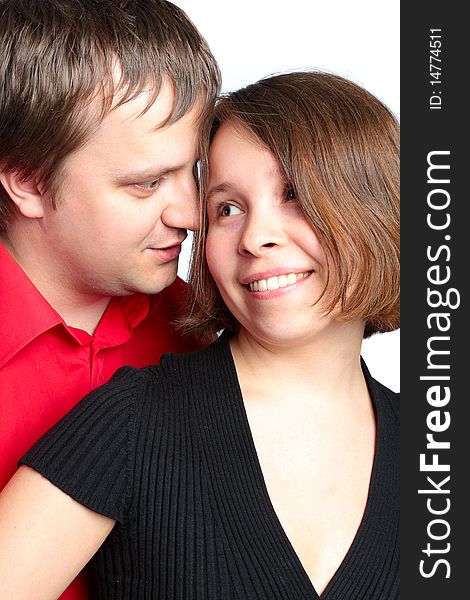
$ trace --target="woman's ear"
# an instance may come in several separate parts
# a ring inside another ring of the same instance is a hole
[[[0,170],[0,182],[22,215],[29,218],[40,218],[44,216],[44,208],[43,204],[45,199],[43,194],[40,189],[37,179],[34,175],[26,179],[15,171],[4,171]]]

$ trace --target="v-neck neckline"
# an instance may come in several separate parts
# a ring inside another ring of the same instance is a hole
[[[366,503],[363,515],[355,535],[344,557],[321,594],[317,592],[302,562],[288,536],[277,514],[271,499],[259,458],[248,417],[234,358],[230,346],[228,336],[218,342],[225,342],[225,349],[228,355],[230,370],[233,379],[232,383],[244,428],[243,434],[248,442],[250,454],[259,479],[259,483],[264,493],[266,508],[271,522],[283,538],[292,558],[298,566],[299,574],[310,589],[313,600],[327,600],[334,589],[335,585],[354,558],[355,549],[365,537],[377,497],[379,489],[378,480],[382,458],[383,434],[383,426],[382,409],[369,372],[362,358],[361,365],[367,386],[373,405],[376,421],[376,432],[374,458],[372,466]]]

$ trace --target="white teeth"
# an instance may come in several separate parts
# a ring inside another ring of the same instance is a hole
[[[297,278],[296,274],[292,273],[287,275],[287,284],[290,285],[296,283],[297,279]]]
[[[274,290],[279,288],[279,281],[277,277],[269,277],[267,281],[267,286],[268,290]]]
[[[313,272],[311,271],[301,273],[296,273],[284,274],[277,277],[274,276],[267,279],[262,279],[249,283],[250,290],[256,292],[264,292],[268,290],[274,290],[294,284],[301,279],[308,277]]]

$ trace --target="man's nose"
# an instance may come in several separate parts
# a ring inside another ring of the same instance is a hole
[[[170,192],[171,196],[168,201],[168,203],[162,214],[162,221],[168,227],[182,229],[196,230],[198,226],[199,216],[199,196],[196,184],[192,177],[186,180],[177,182],[174,187]]]

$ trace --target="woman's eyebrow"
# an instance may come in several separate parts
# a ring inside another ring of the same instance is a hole
[[[233,189],[233,188],[229,183],[225,182],[224,182],[210,189],[207,194],[207,201],[209,201],[215,196],[219,194],[224,193]]]

